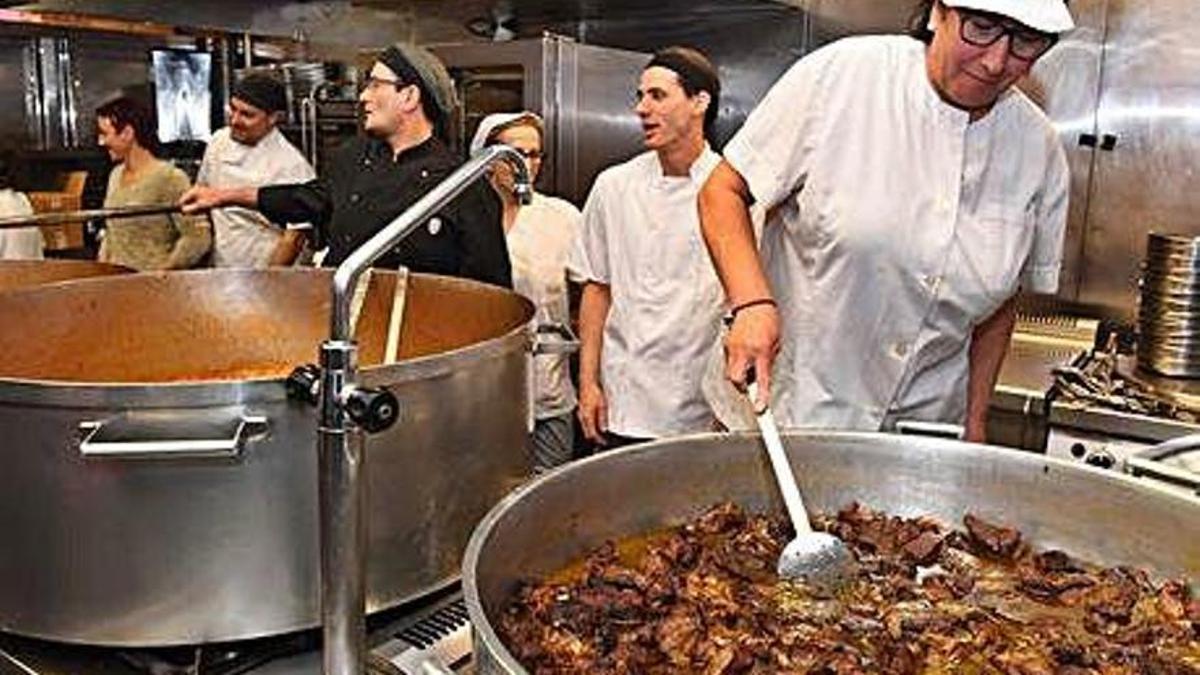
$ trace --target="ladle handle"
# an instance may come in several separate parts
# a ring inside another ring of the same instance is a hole
[[[770,407],[766,406],[761,414],[755,416],[787,511],[797,535],[811,533],[812,529],[806,509]],[[748,386],[748,392],[753,402],[757,403],[758,397],[757,382],[751,382]]]
[[[180,212],[180,206],[172,204],[161,205],[140,205],[94,209],[41,213],[0,218],[0,230],[66,223],[81,222],[91,220],[138,217],[156,215],[166,215]]]

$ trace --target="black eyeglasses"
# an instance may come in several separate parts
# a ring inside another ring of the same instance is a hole
[[[369,76],[363,81],[362,88],[369,90],[376,90],[381,87],[390,85],[399,89],[405,86],[403,82],[396,79],[382,78]]]
[[[965,43],[979,47],[989,47],[1005,36],[1009,37],[1008,51],[1012,57],[1025,61],[1033,61],[1040,57],[1056,43],[1057,35],[1038,31],[1013,23],[1004,21],[993,15],[971,12],[957,9],[960,19],[960,37]]]
[[[536,149],[530,149],[520,148],[513,146],[508,146],[527,160],[539,160],[544,159],[545,154],[542,150]],[[486,145],[490,146],[498,144],[499,141],[493,140]]]
[[[544,154],[541,150],[533,149],[526,149],[514,147],[512,148],[523,157],[530,160],[539,160],[543,158]]]

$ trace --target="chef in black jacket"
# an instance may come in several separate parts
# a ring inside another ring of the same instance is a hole
[[[374,64],[359,98],[364,114],[365,135],[346,142],[322,168],[318,179],[304,184],[237,188],[192,187],[180,200],[185,214],[225,206],[240,206],[258,210],[275,223],[312,222],[317,229],[318,239],[329,247],[322,265],[335,266],[453,171],[460,163],[443,141],[454,107],[454,89],[443,65],[428,51],[406,43],[387,48]],[[485,181],[478,181],[400,244],[380,258],[375,266],[393,268],[403,265],[414,271],[471,278],[511,288],[511,273],[501,221],[501,204]]]

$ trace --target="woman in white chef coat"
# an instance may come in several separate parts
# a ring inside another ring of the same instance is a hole
[[[983,440],[987,406],[1014,323],[1013,298],[1019,289],[1048,293],[1056,291],[1067,208],[1068,176],[1064,152],[1047,118],[1014,85],[1074,22],[1063,0],[928,0],[912,36],[871,36],[843,39],[802,58],[776,83],[725,150],[725,158],[699,195],[702,229],[735,315],[726,343],[726,376],[739,385],[753,368],[775,412],[787,426],[870,430],[887,429],[904,419],[964,424],[967,440]],[[753,202],[772,210],[758,254],[746,206]]]
[[[570,322],[567,265],[570,252],[580,234],[582,216],[578,208],[564,200],[534,192],[531,203],[522,206],[515,195],[513,176],[507,165],[497,165],[491,176],[491,181],[503,204],[503,223],[512,271],[514,289],[535,302],[540,322],[566,325]],[[576,391],[570,380],[567,354],[539,354],[534,359],[535,426],[532,437],[535,469],[546,469],[561,465],[572,459],[575,434],[574,413],[577,403]],[[536,180],[542,166],[544,126],[539,115],[527,111],[490,115],[482,120],[471,144],[472,152],[496,143],[508,144],[524,156],[531,180]]]

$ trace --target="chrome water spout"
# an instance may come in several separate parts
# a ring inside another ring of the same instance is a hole
[[[384,431],[398,418],[398,403],[391,392],[358,387],[356,375],[357,346],[351,337],[351,301],[358,280],[376,259],[398,244],[474,182],[486,175],[489,165],[504,160],[513,166],[517,196],[526,204],[532,194],[530,177],[522,156],[508,145],[495,145],[482,150],[347,257],[334,272],[330,338],[321,345],[319,383],[320,426],[318,432],[320,548],[321,564],[321,609],[323,628],[323,674],[328,675],[362,675],[365,671],[366,497],[364,467],[365,432]]]

